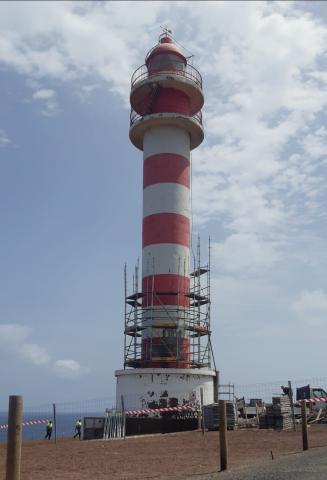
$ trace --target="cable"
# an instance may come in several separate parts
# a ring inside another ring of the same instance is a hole
[[[175,39],[172,34],[172,30],[168,29],[169,28],[165,25],[160,25],[160,27],[163,31],[164,34],[174,40],[175,43],[191,55],[186,58],[188,59],[194,57],[194,54],[180,43]]]
[[[193,192],[193,177],[192,158],[192,152],[190,152],[190,193],[191,213],[191,251],[193,258],[193,260],[195,260],[195,256],[193,248]]]

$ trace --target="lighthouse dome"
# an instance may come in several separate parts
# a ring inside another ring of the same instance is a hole
[[[145,61],[147,67],[149,71],[157,71],[164,70],[172,68],[173,70],[177,69],[177,70],[181,69],[182,70],[187,63],[187,61],[185,57],[182,53],[178,46],[174,44],[172,38],[165,35],[160,38],[159,42],[147,55]]]

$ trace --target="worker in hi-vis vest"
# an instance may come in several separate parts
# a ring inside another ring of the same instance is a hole
[[[46,425],[46,432],[45,439],[46,439],[50,440],[51,438],[53,427],[53,422],[50,420],[49,420]]]
[[[79,419],[76,421],[75,428],[75,432],[76,432],[74,436],[74,438],[79,437],[79,440],[81,440],[81,433],[82,423],[81,419]]]

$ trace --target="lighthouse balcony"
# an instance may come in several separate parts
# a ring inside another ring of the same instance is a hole
[[[169,64],[165,67],[159,64],[157,68],[153,67],[148,68],[145,64],[136,69],[132,76],[131,81],[131,89],[137,84],[147,79],[157,75],[171,74],[180,76],[191,81],[197,85],[202,90],[202,79],[201,75],[197,69],[189,64],[185,65],[179,61],[174,62],[170,60]]]
[[[162,112],[156,114],[146,115],[141,115],[136,112],[132,109],[131,108],[130,117],[130,127],[131,127],[137,122],[145,118],[146,117],[156,115],[178,115],[170,112],[166,113]],[[192,120],[198,122],[202,127],[202,112],[200,111],[194,115],[190,117]]]
[[[130,127],[129,136],[131,141],[138,149],[143,150],[143,139],[145,132],[151,128],[166,126],[173,126],[184,129],[190,134],[190,146],[191,150],[195,148],[202,143],[204,137],[204,133],[202,125],[202,115],[201,111],[192,116],[169,112],[154,113],[146,115],[140,115],[132,109],[130,116]]]
[[[189,98],[189,103],[190,111],[193,115],[202,109],[204,101],[204,97],[202,89],[202,79],[200,74],[197,69],[190,65],[185,65],[181,62],[174,62],[170,61],[169,65],[165,67],[161,65],[156,68],[143,65],[136,70],[133,75],[131,81],[131,89],[130,100],[132,108],[136,111],[140,113],[146,108],[148,101],[152,98],[154,94],[163,89],[174,89],[181,92]]]

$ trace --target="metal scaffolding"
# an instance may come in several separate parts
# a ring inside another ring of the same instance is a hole
[[[150,281],[150,289],[147,293],[152,299],[152,305],[145,308],[142,304],[142,300],[147,294],[139,292],[139,261],[136,266],[133,274],[132,293],[128,295],[127,290],[127,270],[125,265],[124,273],[125,295],[124,362],[124,368],[140,368],[146,366],[148,362],[157,367],[170,366],[172,362],[187,368],[211,368],[212,353],[211,348],[210,308],[211,304],[210,295],[210,240],[209,238],[208,259],[207,264],[202,264],[201,259],[200,239],[199,236],[193,260],[193,270],[190,275],[190,287],[188,291],[182,290],[171,292],[156,292],[153,287],[154,283]],[[180,338],[179,333],[182,328],[185,337],[189,340],[189,354],[185,355],[180,348]],[[172,298],[176,298],[176,306],[166,306],[153,301],[155,299],[160,300],[165,294]],[[158,349],[158,345],[152,345],[152,337],[158,337],[151,332],[162,329],[163,334],[160,340],[162,347]],[[146,363],[144,357],[144,346],[142,352],[142,333],[147,330],[148,347]],[[159,355],[157,350],[165,351],[165,356]],[[181,296],[186,301],[180,302]],[[180,306],[184,303],[188,306]]]

